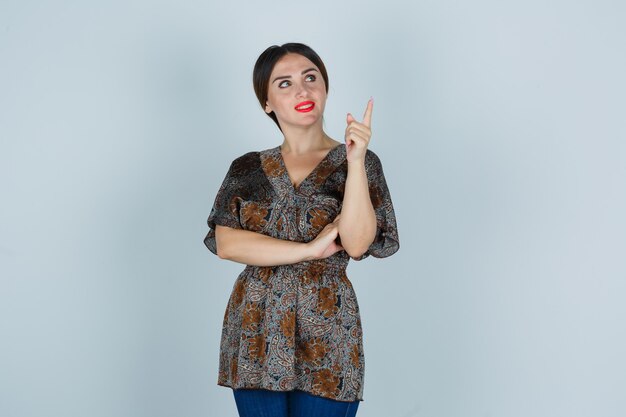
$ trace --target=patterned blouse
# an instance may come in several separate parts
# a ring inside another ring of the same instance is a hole
[[[233,388],[253,388],[277,391],[302,390],[318,396],[343,401],[362,400],[364,369],[361,321],[356,296],[345,270],[351,257],[343,250],[325,259],[265,267],[247,265],[236,280],[224,316],[220,348],[218,384]],[[280,150],[280,146],[259,152],[250,152],[234,160],[218,192],[208,219],[209,231],[203,242],[211,252],[216,253],[215,226],[220,225],[257,232],[284,240],[307,242],[313,240],[326,225],[334,220],[341,210],[347,173],[346,147],[342,144],[330,150],[324,158],[296,188],[290,180]],[[377,219],[377,232],[374,242],[357,261],[371,255],[378,258],[390,256],[398,250],[399,244],[395,215],[379,158],[372,150],[367,150],[365,163],[370,195]]]

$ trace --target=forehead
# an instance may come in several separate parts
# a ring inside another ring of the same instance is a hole
[[[293,53],[288,53],[279,59],[275,65],[272,71],[272,76],[289,75],[292,73],[298,73],[304,69],[313,67],[319,70],[319,68],[311,61],[307,58],[299,54]]]

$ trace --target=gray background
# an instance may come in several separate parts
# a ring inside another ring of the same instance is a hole
[[[307,43],[322,56],[331,77],[325,120],[328,134],[342,141],[347,111],[361,118],[370,94],[374,97],[371,147],[382,159],[398,218],[402,249],[390,258],[351,263],[348,271],[359,298],[364,325],[366,366],[365,397],[358,416],[509,416],[624,416],[626,412],[626,280],[626,148],[625,141],[626,7],[621,1],[442,1],[334,2],[68,1],[10,1],[0,2],[0,277],[0,416],[7,417],[45,416],[86,417],[236,416],[231,390],[216,386],[220,327],[228,296],[242,265],[220,260],[204,248],[205,223],[218,188],[232,159],[246,152],[277,146],[283,138],[255,99],[250,76],[257,56],[269,45],[295,41]]]

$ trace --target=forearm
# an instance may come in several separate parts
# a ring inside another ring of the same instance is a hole
[[[348,254],[352,257],[357,257],[363,254],[374,240],[376,231],[376,219],[369,192],[368,181],[363,161],[356,161],[348,164],[348,170],[340,219],[338,223],[338,230],[342,245]]]
[[[221,258],[249,265],[262,266],[270,266],[290,264],[296,263],[301,261],[313,259],[310,248],[304,243],[282,240],[251,231],[238,229],[217,225],[216,228],[216,241],[218,256]]]

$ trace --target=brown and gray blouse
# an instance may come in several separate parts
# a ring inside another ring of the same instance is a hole
[[[345,270],[351,257],[344,250],[325,259],[268,267],[246,266],[236,280],[225,312],[220,347],[218,384],[234,388],[254,388],[278,391],[298,390],[340,401],[362,400],[364,369],[361,321],[356,296]],[[248,153],[234,160],[218,192],[208,219],[209,230],[203,242],[211,252],[216,253],[215,226],[220,225],[257,232],[280,239],[302,242],[312,241],[326,225],[334,220],[341,210],[347,173],[346,151],[343,144],[332,149],[307,177],[296,187],[291,183],[279,147]],[[377,234],[369,249],[357,261],[370,255],[380,258],[390,256],[398,250],[399,243],[394,210],[379,158],[373,151],[367,150],[365,164],[371,199],[377,219]]]

